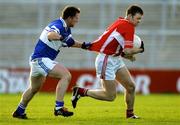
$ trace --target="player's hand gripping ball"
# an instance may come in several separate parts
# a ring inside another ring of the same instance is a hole
[[[141,48],[142,49],[141,53],[144,52],[144,44],[140,37],[139,36],[135,34],[134,36],[133,47],[134,48]]]

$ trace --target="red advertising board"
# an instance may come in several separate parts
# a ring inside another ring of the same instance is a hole
[[[180,93],[180,70],[156,70],[142,69],[144,70],[138,69],[131,69],[130,71],[136,83],[136,92],[139,93],[145,94],[154,93]],[[8,68],[1,68],[0,71],[0,93],[12,93],[23,92],[28,86],[28,82],[29,69],[20,69],[16,68],[12,69]],[[70,69],[70,71],[72,75],[72,79],[67,91],[71,91],[72,86],[78,85],[78,86],[90,88],[94,89],[100,87],[99,80],[100,79],[96,78],[96,74],[94,69],[89,70],[85,69]],[[41,90],[41,91],[46,92],[54,92],[58,81],[58,79],[54,79],[48,77],[46,81]],[[123,87],[119,85],[117,85],[117,91],[121,92],[124,91]]]

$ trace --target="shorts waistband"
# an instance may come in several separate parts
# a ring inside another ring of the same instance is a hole
[[[122,57],[119,55],[115,55],[117,54],[110,55],[103,53],[98,53],[103,55],[107,56],[105,55],[112,57]]]

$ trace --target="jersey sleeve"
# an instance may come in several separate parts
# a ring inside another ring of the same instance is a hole
[[[124,48],[133,48],[133,44],[134,32],[134,26],[133,25],[128,23],[124,23],[124,24],[118,27],[117,30],[123,37],[124,39]]]
[[[49,32],[52,32],[53,31],[59,34],[61,34],[60,30],[61,32],[61,25],[57,24],[53,24],[55,25],[52,25],[48,28],[50,28]]]

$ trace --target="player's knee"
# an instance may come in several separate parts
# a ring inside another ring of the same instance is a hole
[[[71,72],[67,73],[66,78],[69,82],[71,81],[72,77],[71,73],[69,73]]]
[[[111,93],[113,94],[108,94],[108,101],[114,101],[116,97],[116,93]]]
[[[63,75],[62,79],[67,80],[69,83],[71,81],[72,77],[71,73],[69,72],[67,72],[67,73]]]
[[[34,88],[31,88],[31,92],[32,94],[36,94],[40,89],[40,87],[35,87],[37,88],[32,87]]]
[[[134,93],[135,91],[135,84],[132,82],[133,83],[129,84],[126,90],[130,93]]]

